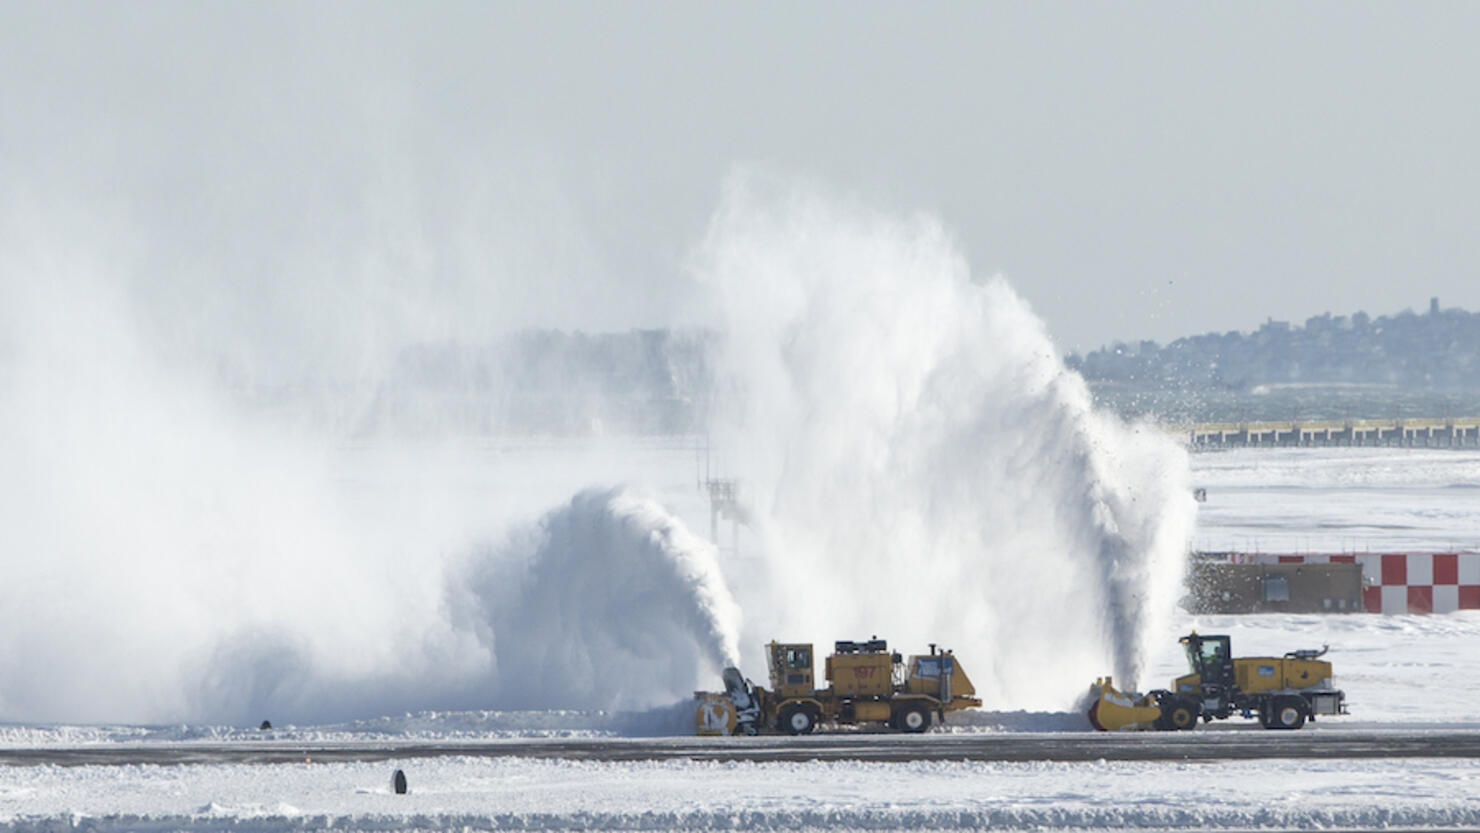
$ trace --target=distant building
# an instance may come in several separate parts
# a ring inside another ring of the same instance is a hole
[[[1193,613],[1232,614],[1267,612],[1307,613],[1358,613],[1364,610],[1362,565],[1354,563],[1245,563],[1198,561],[1191,565],[1187,583],[1191,594],[1187,605]]]
[[[1359,612],[1391,614],[1438,613],[1480,609],[1480,552],[1292,554],[1221,552],[1196,554],[1188,573],[1189,608],[1195,612]]]

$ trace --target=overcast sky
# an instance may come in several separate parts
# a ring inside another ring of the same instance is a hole
[[[956,4],[787,3],[157,4],[7,3],[0,11],[0,234],[7,288],[42,279],[59,255],[88,261],[183,347],[214,338],[228,320],[271,323],[233,331],[254,350],[314,350],[313,328],[395,307],[399,323],[379,325],[424,337],[520,324],[606,329],[667,324],[688,286],[683,262],[702,234],[729,172],[751,165],[806,179],[886,211],[935,213],[953,233],[977,273],[1003,272],[1044,318],[1063,349],[1088,349],[1112,341],[1256,327],[1266,319],[1427,307],[1429,297],[1480,311],[1480,3]]]

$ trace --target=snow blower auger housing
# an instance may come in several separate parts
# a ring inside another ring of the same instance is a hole
[[[878,723],[902,732],[922,732],[930,727],[933,715],[943,721],[946,713],[981,705],[973,685],[951,651],[938,651],[933,643],[928,654],[905,657],[889,650],[886,641],[875,637],[863,642],[839,641],[823,665],[828,686],[820,689],[814,686],[814,654],[812,644],[770,642],[766,647],[769,669],[769,688],[756,687],[735,668],[726,668],[723,674],[725,693],[696,692],[698,735],[753,734],[768,730],[797,734],[811,733],[820,723],[849,724]]]
[[[1194,728],[1199,718],[1204,722],[1238,715],[1257,719],[1268,729],[1297,729],[1320,715],[1347,714],[1343,691],[1333,688],[1331,663],[1319,659],[1328,649],[1291,651],[1282,657],[1232,658],[1227,635],[1199,635],[1195,632],[1180,639],[1188,658],[1190,673],[1174,680],[1172,690],[1155,690],[1143,695],[1116,691],[1108,677],[1097,680],[1091,688],[1090,723],[1100,731],[1157,730],[1185,730]]]

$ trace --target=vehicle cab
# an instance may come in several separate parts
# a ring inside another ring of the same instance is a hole
[[[1179,640],[1185,650],[1191,673],[1175,680],[1176,694],[1197,698],[1206,713],[1226,716],[1230,706],[1230,701],[1235,692],[1236,677],[1229,635],[1200,635],[1194,632]]]
[[[795,697],[808,697],[814,694],[814,663],[813,646],[809,643],[780,643],[773,640],[768,646],[768,660],[771,690],[783,699]]]

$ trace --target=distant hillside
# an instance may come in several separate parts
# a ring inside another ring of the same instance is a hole
[[[1480,388],[1480,315],[1457,309],[1441,310],[1435,298],[1426,314],[1417,314],[1410,310],[1374,319],[1364,312],[1334,317],[1328,313],[1305,320],[1304,327],[1270,319],[1254,333],[1210,333],[1177,339],[1164,347],[1151,340],[1134,344],[1116,343],[1083,356],[1071,355],[1067,361],[1092,382],[1132,383],[1145,387],[1242,390],[1261,385],[1292,383],[1333,383],[1393,385],[1405,388],[1457,390]]]
[[[645,330],[592,334],[531,329],[478,343],[449,342],[412,345],[401,351],[387,374],[363,391],[313,387],[243,391],[254,405],[355,436],[494,436],[685,435],[704,431],[713,402],[715,333],[697,330]],[[1115,345],[1067,360],[1087,377],[1098,403],[1127,417],[1147,416],[1164,421],[1365,417],[1480,413],[1480,315],[1434,306],[1423,316],[1409,311],[1373,319],[1366,314],[1312,317],[1301,327],[1271,320],[1254,333],[1208,334],[1179,339],[1163,347],[1152,341]]]

